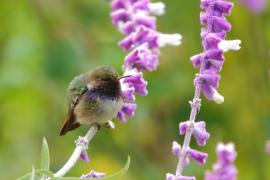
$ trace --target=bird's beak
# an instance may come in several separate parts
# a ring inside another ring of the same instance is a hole
[[[133,76],[131,75],[128,75],[120,77],[119,76],[118,80],[129,77]]]

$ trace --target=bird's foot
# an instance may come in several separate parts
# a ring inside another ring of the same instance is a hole
[[[111,121],[107,121],[104,125],[104,127],[111,129],[114,129],[115,128],[115,124]]]

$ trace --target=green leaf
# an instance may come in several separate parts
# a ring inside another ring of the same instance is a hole
[[[117,179],[125,174],[128,170],[130,166],[130,158],[129,155],[127,161],[125,165],[122,169],[115,173],[107,177],[101,178],[99,179],[104,180],[113,180]]]
[[[113,174],[102,178],[98,178],[98,180],[117,180],[126,173],[129,168],[130,164],[130,158],[129,155],[127,161],[125,165],[122,169],[117,172]],[[82,179],[78,177],[60,177],[56,178],[52,178],[52,180],[82,180]],[[96,178],[84,178],[83,180],[91,180],[95,179],[96,180]]]
[[[48,177],[53,177],[53,173],[47,170],[43,169],[35,169],[33,168],[31,172],[28,173],[23,176],[16,179],[17,180],[28,180],[32,179],[30,180],[34,179],[32,178],[34,174],[34,178],[40,177],[44,175],[46,175]]]
[[[49,149],[48,144],[45,138],[43,138],[42,148],[41,153],[41,169],[44,169],[49,170],[50,162]]]
[[[36,168],[32,167],[31,180],[35,180],[36,172],[35,174],[35,169]]]

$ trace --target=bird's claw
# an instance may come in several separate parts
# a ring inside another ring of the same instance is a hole
[[[111,129],[114,129],[115,128],[115,124],[111,121],[107,121],[104,125],[104,127]]]

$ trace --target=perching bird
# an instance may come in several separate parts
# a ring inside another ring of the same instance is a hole
[[[69,110],[63,126],[61,130],[60,135],[65,135],[69,131],[73,130],[77,128],[82,124],[92,124],[103,125],[117,115],[121,108],[123,104],[123,99],[121,95],[121,90],[120,79],[125,77],[120,77],[113,67],[109,66],[99,66],[93,70],[82,74],[74,78],[71,82],[68,88],[68,96]]]

